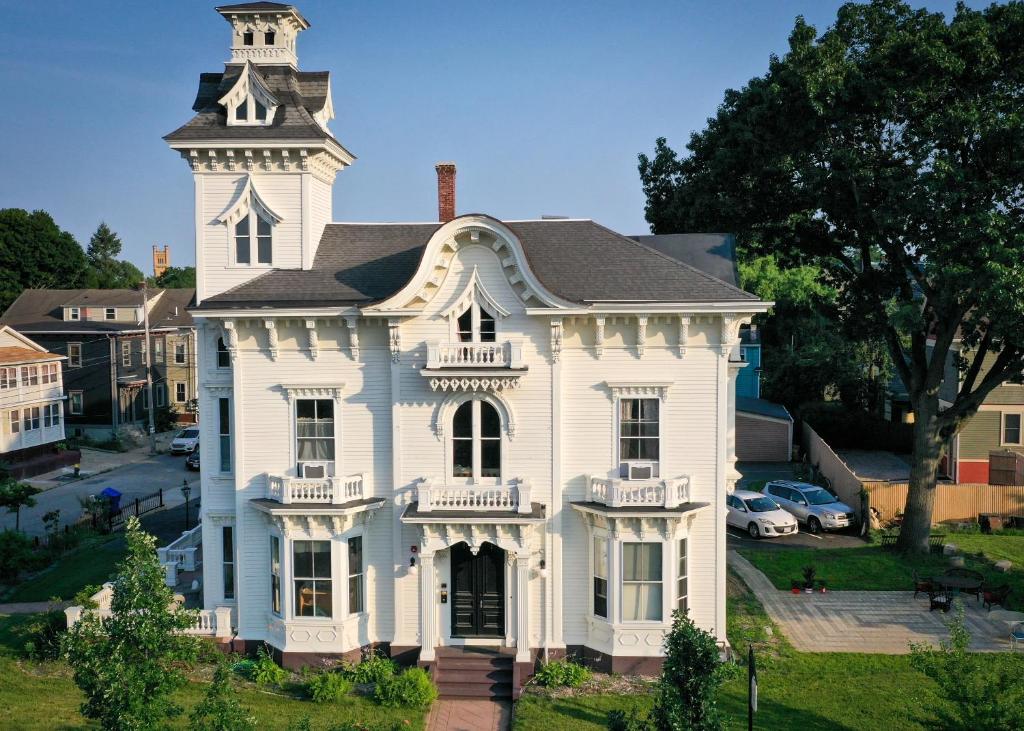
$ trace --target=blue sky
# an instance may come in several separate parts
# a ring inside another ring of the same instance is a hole
[[[801,14],[823,31],[841,3],[834,0],[584,1],[376,0],[372,2],[305,0],[296,4],[313,26],[297,42],[301,69],[331,71],[336,116],[331,130],[360,159],[339,175],[333,190],[335,221],[436,220],[435,161],[454,160],[458,166],[458,212],[486,212],[507,220],[547,214],[592,218],[625,234],[647,232],[635,157],[664,135],[677,150],[714,113],[724,91],[764,72],[770,53],[783,53],[796,15]],[[125,256],[149,273],[151,244],[170,244],[175,265],[194,263],[193,196],[189,169],[160,139],[189,118],[199,72],[223,70],[231,29],[207,1],[120,2],[51,0],[45,3],[0,0],[0,90],[8,103],[0,121],[0,207],[44,208],[84,245],[102,219],[123,237]],[[928,8],[950,12],[955,2],[932,0]]]

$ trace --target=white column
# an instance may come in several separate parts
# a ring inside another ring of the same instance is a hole
[[[514,642],[513,628],[511,618],[511,609],[514,605],[514,597],[513,588],[515,585],[514,576],[515,554],[506,550],[505,555],[505,595],[504,599],[505,603],[505,647],[512,647]]]
[[[433,661],[435,657],[436,633],[436,614],[434,582],[435,571],[434,564],[434,553],[422,553],[419,558],[420,590],[420,623],[421,627],[420,636],[421,649],[419,657],[420,661]]]
[[[530,662],[529,609],[529,565],[530,557],[528,553],[517,554],[516,561],[517,583],[517,613],[516,662]]]

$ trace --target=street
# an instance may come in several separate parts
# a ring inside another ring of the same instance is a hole
[[[46,534],[41,517],[48,512],[57,509],[61,511],[60,521],[62,526],[74,521],[82,513],[80,499],[97,493],[109,486],[122,493],[121,506],[128,505],[131,501],[151,494],[162,488],[164,492],[164,502],[166,506],[176,506],[185,502],[181,489],[183,480],[187,479],[192,488],[191,499],[195,500],[199,494],[199,473],[186,470],[184,456],[157,455],[125,465],[87,479],[51,488],[35,496],[37,504],[33,507],[22,508],[20,522],[22,531],[31,536]],[[5,512],[0,513],[0,529],[15,528],[15,515]]]

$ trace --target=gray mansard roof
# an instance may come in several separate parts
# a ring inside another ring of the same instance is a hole
[[[204,73],[200,75],[199,86],[193,108],[197,113],[189,122],[164,137],[168,143],[199,141],[243,142],[265,140],[330,140],[337,143],[334,137],[313,118],[313,114],[323,109],[328,100],[329,72],[306,72],[283,66],[257,66],[256,70],[268,89],[280,103],[269,126],[227,125],[226,109],[217,102],[234,86],[245,66],[238,64],[229,64],[223,73]]]
[[[583,304],[594,302],[757,302],[757,297],[711,275],[633,239],[614,232],[590,220],[553,220],[504,222],[522,242],[530,267],[546,288],[562,298]],[[235,288],[204,300],[198,309],[247,309],[257,307],[282,307],[368,305],[386,299],[407,284],[415,274],[429,238],[442,224],[436,223],[388,224],[337,223],[326,226],[311,270],[273,270]]]

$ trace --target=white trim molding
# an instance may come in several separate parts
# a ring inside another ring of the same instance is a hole
[[[662,401],[666,401],[672,381],[605,381],[605,386],[609,388],[613,398],[658,398]]]

